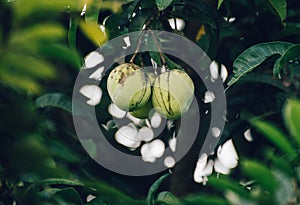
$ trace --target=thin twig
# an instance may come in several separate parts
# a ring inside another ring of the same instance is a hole
[[[175,17],[173,18],[174,22],[174,26],[176,31],[178,30],[177,27],[177,22]]]
[[[162,51],[159,44],[157,39],[153,31],[151,29],[150,32],[153,38],[155,44],[159,53],[163,66],[167,67],[166,60]]]
[[[143,38],[146,30],[148,29],[155,16],[156,15],[154,15],[150,17],[144,25],[145,25],[144,29],[142,31],[138,40],[137,48],[136,49],[132,57],[129,62],[132,63],[133,63],[141,47]]]

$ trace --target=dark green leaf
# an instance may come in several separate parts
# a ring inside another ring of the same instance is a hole
[[[83,203],[77,191],[73,188],[67,188],[63,189],[47,189],[41,192],[40,191],[40,196],[44,198],[50,199],[51,201],[56,202],[57,205],[83,205]]]
[[[300,57],[300,45],[298,44],[293,46],[292,46],[286,50],[286,52],[278,59],[276,61],[273,68],[273,72],[275,76],[280,77],[280,73],[283,66],[291,60],[296,59],[294,58]]]
[[[190,0],[185,1],[187,5],[182,12],[177,12],[175,11],[173,15],[180,18],[193,22],[200,22],[205,23],[210,25],[214,28],[217,28],[219,19],[217,13],[216,15],[216,10],[209,6],[207,2],[203,0],[194,1]]]
[[[82,183],[76,179],[71,179],[73,180],[61,178],[50,178],[52,179],[47,179],[40,181],[40,184],[44,186],[53,185],[60,185],[77,186],[84,186],[83,183]]]
[[[86,205],[106,205],[107,203],[102,200],[103,199],[100,199],[104,197],[98,197],[85,204]]]
[[[165,9],[174,1],[172,0],[155,0],[155,4],[156,2],[157,7],[160,11]]]
[[[281,21],[284,21],[286,19],[287,11],[287,4],[286,0],[264,0],[265,2],[269,7],[271,11],[280,17]]]
[[[170,174],[168,173],[162,176],[156,181],[152,184],[148,192],[147,199],[147,205],[155,205],[155,195],[160,185]]]
[[[184,199],[184,205],[201,205],[227,205],[229,204],[225,199],[220,197],[221,196],[206,195],[202,194],[198,194],[196,195],[192,195],[185,198]]]
[[[180,205],[180,201],[170,192],[164,191],[166,192],[162,192],[158,194],[157,198],[157,202],[162,203],[165,205]]]
[[[300,146],[300,119],[299,121],[300,113],[300,103],[298,100],[290,99],[285,105],[283,113],[286,124],[287,127],[291,134],[294,138],[298,145],[299,148]]]
[[[72,113],[72,104],[71,99],[67,96],[63,94],[58,93],[54,93],[52,94],[46,94],[40,97],[36,100],[35,104],[37,108],[52,107],[60,108],[61,109],[66,111],[70,113]]]
[[[69,23],[68,38],[68,42],[71,49],[76,50],[77,32],[78,28],[80,19],[78,18],[80,17],[71,15]]]
[[[130,32],[139,31],[143,30],[143,27],[147,21],[150,17],[153,12],[153,10],[151,9],[144,9],[136,13],[136,16],[133,17],[131,23],[130,21],[129,30]]]
[[[234,75],[233,77],[228,83],[229,86],[233,84],[239,80],[242,76],[249,72],[250,72],[262,63],[268,58],[276,54],[283,55],[290,47],[294,45],[294,44],[286,42],[282,42],[278,41],[279,42],[274,42],[262,43],[255,45],[249,48],[237,57],[233,64],[233,69]]]
[[[291,93],[291,91],[284,86],[283,86],[281,81],[279,79],[275,79],[270,75],[261,73],[257,73],[253,72],[246,75],[241,78],[240,79],[241,82],[247,82],[262,83],[270,85],[279,89],[286,92],[287,93]]]

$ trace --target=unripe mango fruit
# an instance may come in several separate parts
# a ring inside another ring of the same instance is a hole
[[[169,70],[159,75],[155,80],[153,85],[152,102],[153,106],[157,112],[167,119],[171,119],[172,120],[177,119],[187,112],[189,108],[194,97],[194,85],[192,79],[182,70],[175,69],[173,70]]]
[[[152,101],[150,98],[147,103],[143,106],[137,110],[136,110],[132,112],[130,112],[131,115],[137,118],[142,119],[148,118],[149,116],[150,111],[153,109]],[[148,72],[147,71],[147,75],[149,80],[151,84],[151,86],[152,86],[155,80],[156,76],[154,73]]]
[[[130,63],[126,63],[120,65],[113,69],[108,77],[107,86],[108,92],[113,102],[121,109],[125,111],[133,111],[138,109],[144,106],[148,101],[150,97],[151,93],[151,83],[146,73],[142,71],[140,67],[134,64]]]
[[[130,112],[131,115],[137,118],[141,119],[145,119],[149,117],[149,114],[152,109],[153,109],[152,100],[150,99],[144,106],[137,110]]]

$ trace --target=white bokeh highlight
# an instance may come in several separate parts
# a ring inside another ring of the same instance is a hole
[[[140,128],[138,132],[138,136],[141,141],[149,142],[150,141],[154,138],[154,133],[152,129],[146,126],[145,126],[141,128]]]
[[[170,156],[169,156],[164,159],[164,164],[167,168],[171,168],[175,166],[176,162],[174,158]]]
[[[104,56],[101,54],[95,51],[94,51],[90,53],[84,58],[85,64],[85,68],[90,68],[94,67],[99,64],[103,62],[104,60]]]
[[[204,97],[204,103],[210,103],[214,101],[215,100],[215,96],[213,92],[211,91],[206,91]]]
[[[116,118],[121,119],[125,117],[126,113],[126,112],[120,109],[116,104],[113,103],[109,105],[108,110],[111,115]]]
[[[102,96],[102,92],[101,88],[96,85],[84,85],[79,91],[80,93],[89,99],[86,103],[92,106],[94,106],[100,103]]]
[[[132,124],[128,124],[128,125],[121,127],[115,134],[115,138],[117,142],[129,148],[134,149],[135,149],[140,146],[141,142],[138,137],[138,131],[136,127]]]
[[[147,162],[155,162],[156,159],[162,157],[164,153],[165,149],[165,145],[163,141],[159,139],[157,139],[149,143],[144,144],[141,148],[141,151],[142,159]]]

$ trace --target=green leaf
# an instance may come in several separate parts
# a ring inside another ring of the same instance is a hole
[[[96,198],[95,198],[89,202],[84,205],[104,205],[108,204],[101,199],[104,197],[98,197]]]
[[[41,13],[49,11],[51,12],[56,11],[56,12],[61,11],[68,6],[71,9],[76,11],[77,10],[79,5],[78,1],[70,0],[63,0],[65,1],[58,0],[54,0],[50,1],[46,0],[38,0],[40,1],[32,0],[19,0],[15,2],[11,2],[9,3],[13,3],[15,16],[18,20],[22,20],[29,17],[30,18],[32,14],[37,13]]]
[[[152,9],[143,9],[136,13],[136,16],[133,17],[132,20],[129,25],[129,30],[130,32],[139,31],[143,30],[143,27],[144,25],[150,17],[152,15],[153,11]]]
[[[165,9],[174,1],[172,0],[155,0],[155,4],[156,2],[157,7],[160,11]]]
[[[76,179],[69,180],[71,179],[57,178],[51,178],[49,179],[45,179],[39,182],[39,184],[44,186],[53,185],[60,185],[77,186],[83,186],[85,185],[78,180]]]
[[[230,86],[235,83],[243,76],[247,73],[250,72],[262,63],[268,58],[276,54],[283,55],[290,47],[294,45],[294,44],[286,42],[274,41],[276,42],[261,43],[253,46],[244,51],[244,52],[237,57],[233,64],[233,69],[234,75],[232,79],[228,82],[229,87]]]
[[[173,15],[180,18],[193,22],[198,22],[205,23],[210,25],[214,28],[218,28],[218,21],[220,20],[216,12],[206,1],[202,0],[193,1],[191,0],[186,0],[186,6],[185,6],[183,11],[181,12],[177,12],[175,11]]]
[[[98,22],[99,14],[101,6],[101,0],[87,0],[86,7],[85,18],[85,22],[88,23],[96,24],[97,26]]]
[[[241,162],[242,168],[243,173],[249,176],[253,179],[265,189],[270,192],[274,192],[276,190],[277,182],[276,180],[275,182],[274,176],[267,166],[265,166],[261,163],[254,161],[249,160],[245,160]]]
[[[293,168],[292,168],[290,163],[289,162],[285,157],[286,156],[280,156],[277,154],[276,154],[274,149],[270,148],[269,149],[265,148],[266,150],[264,151],[266,159],[269,159],[271,161],[272,165],[272,167],[276,168],[290,176],[293,176],[294,172]]]
[[[287,4],[286,0],[264,0],[266,4],[267,4],[271,11],[280,17],[281,21],[284,21],[286,19],[287,13]]]
[[[254,72],[246,75],[241,78],[240,77],[240,82],[247,82],[262,83],[270,85],[279,89],[287,93],[291,93],[291,91],[289,89],[282,85],[282,82],[278,79],[274,79],[272,75],[262,73],[258,73]]]
[[[300,148],[300,101],[298,100],[293,99],[289,99],[284,108],[284,109],[283,113],[286,125],[286,126],[297,143],[299,148]]]
[[[170,174],[168,173],[162,176],[156,181],[152,184],[148,192],[147,199],[146,198],[147,202],[147,205],[155,205],[155,196],[156,192],[158,189],[160,185]]]
[[[20,31],[14,32],[11,37],[10,43],[12,47],[16,47],[17,48],[21,44],[29,42],[49,41],[53,41],[62,39],[65,37],[66,33],[65,29],[60,25],[51,23],[45,23],[43,24],[35,24],[29,27],[25,28]]]
[[[108,17],[107,18],[105,21],[105,30],[106,34],[110,40],[117,37],[121,35],[121,33],[118,27],[119,27],[120,19],[122,15],[121,13],[115,13],[117,14],[113,14]]]
[[[41,54],[46,55],[44,56],[49,57],[56,61],[60,61],[63,63],[65,63],[75,68],[80,69],[80,68],[82,65],[81,59],[79,55],[74,48],[74,50],[73,50],[62,44],[49,44],[51,45],[44,46],[40,46],[39,50]]]
[[[197,205],[201,204],[202,205],[229,205],[229,204],[225,199],[220,197],[221,196],[206,195],[202,194],[198,194],[196,195],[192,195],[187,197],[183,199],[184,203],[182,204],[187,205]]]
[[[54,204],[61,205],[83,205],[83,203],[80,196],[77,191],[73,188],[69,187],[71,188],[59,189],[53,188],[47,189],[39,193],[40,196],[44,198],[49,199],[54,202],[57,202]]]
[[[68,38],[68,42],[71,49],[76,50],[77,46],[76,45],[77,35],[77,31],[79,26],[80,18],[78,16],[72,15],[70,17],[69,23]]]
[[[97,154],[97,148],[95,142],[91,139],[87,139],[89,140],[81,140],[82,145],[88,153],[92,158],[96,158]]]
[[[157,202],[162,203],[165,205],[180,205],[180,201],[170,192],[165,191],[160,193],[159,193],[157,198]]]
[[[208,184],[212,186],[216,189],[221,192],[225,192],[223,191],[228,190],[232,191],[237,194],[244,198],[249,198],[250,195],[249,195],[248,191],[235,181],[225,176],[223,176],[219,178],[215,177],[209,177],[209,179]]]
[[[286,51],[279,59],[277,59],[275,63],[273,68],[273,72],[275,76],[280,77],[280,72],[284,65],[289,62],[289,61],[294,59],[298,57],[300,57],[300,44],[298,44],[293,46],[292,46],[288,49]]]
[[[218,5],[217,9],[221,9],[220,8],[224,0],[218,0]]]
[[[164,54],[163,55],[166,61],[167,66],[171,69],[182,69],[181,66],[173,61],[168,57]],[[158,66],[162,66],[161,58],[159,52],[151,52],[153,51],[149,52],[150,55],[152,59],[156,62]]]
[[[40,58],[35,58],[35,57],[16,54],[11,53],[6,55],[5,55],[4,59],[7,63],[7,67],[4,69],[8,72],[18,75],[18,74],[25,75],[32,78],[43,79],[41,80],[53,79],[55,78],[57,74],[55,69],[53,65],[50,64],[46,61]],[[0,73],[4,71],[0,71],[0,72]]]
[[[258,119],[252,119],[250,120],[250,124],[251,124],[270,141],[283,152],[283,153],[288,155],[292,159],[296,157],[297,155],[297,153],[293,147],[290,143],[287,137],[279,128],[272,124],[268,122]]]
[[[35,106],[38,108],[50,107],[54,107],[59,108],[66,111],[70,113],[72,113],[72,104],[71,99],[67,96],[63,94],[58,93],[55,93],[51,94],[47,94],[40,96],[37,100],[36,98]]]
[[[91,23],[87,23],[83,21],[80,21],[79,26],[83,32],[86,36],[88,38],[97,46],[101,46],[102,45],[107,41],[107,36],[106,38],[105,32],[103,32],[100,28],[98,24]]]

